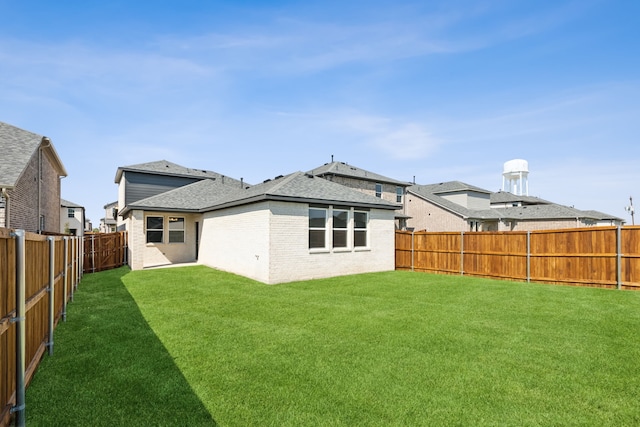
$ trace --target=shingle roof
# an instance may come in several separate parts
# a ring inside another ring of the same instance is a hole
[[[491,194],[491,191],[478,187],[459,181],[449,181],[440,183],[425,185],[414,185],[410,187],[411,191],[422,193],[442,194],[465,191],[471,191],[488,194]]]
[[[240,184],[240,181],[223,175],[213,171],[189,168],[164,160],[151,162],[127,166],[119,167],[116,173],[115,179],[115,183],[119,183],[123,172],[128,171],[162,175],[188,177],[206,179],[214,179],[228,181]]]
[[[42,141],[43,136],[21,129],[0,121],[0,152],[2,156],[0,160],[0,187],[4,187],[13,188],[33,155]]]
[[[365,170],[343,162],[331,162],[315,168],[308,172],[309,174],[317,176],[335,175],[354,178],[383,183],[388,183],[400,186],[407,186],[412,185],[408,182],[400,181]]]
[[[530,196],[520,195],[516,195],[512,193],[505,191],[498,191],[500,192],[491,193],[490,199],[491,203],[512,203],[521,202],[524,204],[534,205],[537,204],[551,204],[552,202],[536,197]]]
[[[61,207],[68,207],[79,208],[83,208],[83,206],[79,205],[64,199],[62,199],[60,201],[61,203]]]
[[[189,212],[203,212],[267,200],[277,200],[307,203],[342,204],[358,207],[366,207],[395,210],[401,207],[381,199],[303,172],[296,172],[289,175],[276,178],[248,188],[244,188],[222,185],[218,181],[205,180],[169,191],[137,202],[127,207],[123,213],[132,209],[161,210],[167,210]]]

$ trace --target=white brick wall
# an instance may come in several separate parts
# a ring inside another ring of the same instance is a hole
[[[271,201],[209,213],[204,216],[199,262],[213,267],[243,275],[270,284],[358,273],[393,270],[395,266],[394,251],[395,237],[393,211],[383,210],[370,210],[369,229],[369,248],[336,252],[328,251],[319,253],[310,251],[308,247],[308,205],[304,204]]]

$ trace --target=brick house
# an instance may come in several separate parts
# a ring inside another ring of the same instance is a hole
[[[584,211],[550,202],[536,197],[517,195],[505,191],[493,192],[458,181],[450,181],[428,185],[413,185],[408,188],[405,206],[406,213],[411,217],[408,222],[409,227],[416,230],[439,231],[528,231],[611,225],[620,225],[624,223],[623,219],[595,211]]]
[[[406,229],[408,216],[405,209],[405,198],[406,190],[411,184],[408,182],[401,181],[391,178],[342,162],[334,161],[332,157],[332,162],[312,169],[308,173],[328,180],[379,198],[402,206],[402,209],[397,210],[395,214],[396,228],[401,229]]]
[[[307,173],[297,172],[252,185],[209,171],[197,171],[163,161],[119,168],[115,179],[119,186],[119,200],[129,201],[120,207],[119,216],[129,235],[129,262],[132,270],[168,264],[195,262],[255,279],[268,284],[367,272],[393,270],[395,266],[394,251],[394,217],[399,205]],[[163,170],[170,170],[177,186],[164,192],[156,192],[162,179],[158,176],[141,177],[148,171],[152,176]],[[134,196],[144,191],[157,194],[142,198]],[[134,180],[129,179],[132,173],[137,174]]]
[[[60,233],[61,186],[60,181],[67,173],[51,141],[48,137],[29,132],[0,121],[0,152],[2,156],[0,160],[0,227],[19,229],[39,233],[47,232]]]

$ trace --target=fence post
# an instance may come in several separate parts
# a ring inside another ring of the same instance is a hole
[[[70,274],[70,280],[69,282],[71,294],[70,292],[70,299],[72,303],[74,299],[74,297],[75,283],[74,285],[75,279],[75,239],[71,238],[70,239],[70,247],[71,255],[70,253],[71,258],[70,263],[71,263]]]
[[[50,236],[47,239],[49,243],[49,286],[47,290],[49,294],[49,301],[48,338],[47,346],[49,355],[53,355],[53,345],[54,343],[53,338],[55,310],[54,303],[55,294],[54,290],[55,276],[55,244],[54,237]]]
[[[91,257],[92,261],[91,263],[92,273],[95,272],[95,235],[92,234],[91,237]]]
[[[414,256],[415,250],[415,246],[414,239],[415,233],[413,230],[411,233],[411,270],[414,271],[414,264],[415,260]]]
[[[527,231],[526,248],[526,272],[527,280],[528,284],[530,282],[531,270],[531,264],[530,266],[531,258],[531,245],[530,238],[531,234],[530,231]]]
[[[82,266],[82,247],[81,243],[80,236],[75,236],[77,250],[76,253],[76,291],[77,289],[81,278]]]
[[[17,229],[11,235],[16,238],[16,316],[9,321],[16,324],[16,398],[15,405],[10,410],[11,413],[15,413],[15,427],[25,427],[25,388],[26,330],[25,326],[26,312],[25,295],[26,287],[25,246],[25,230]]]
[[[616,260],[616,271],[617,289],[620,290],[622,289],[622,245],[621,226],[619,225],[617,226],[616,243],[616,247],[617,245],[616,252],[617,253]]]
[[[63,300],[63,304],[62,315],[63,321],[66,321],[66,314],[68,291],[68,287],[67,283],[68,275],[67,273],[68,269],[68,237],[64,237],[64,258],[63,281],[63,294],[64,292]]]
[[[461,247],[460,252],[461,250],[460,257],[461,257],[460,262],[460,274],[463,275],[464,275],[464,231],[461,231],[461,236],[460,245]]]

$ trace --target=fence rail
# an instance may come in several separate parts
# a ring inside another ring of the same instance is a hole
[[[444,274],[458,274],[519,281],[531,281],[543,283],[640,290],[640,227],[599,227],[523,232],[396,232],[396,269],[429,272]]]

